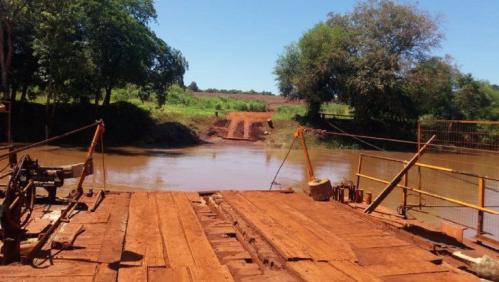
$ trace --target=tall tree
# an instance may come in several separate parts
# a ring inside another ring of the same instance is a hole
[[[188,68],[188,64],[181,52],[168,46],[163,40],[159,39],[157,41],[157,48],[152,65],[149,72],[148,81],[153,90],[156,92],[158,104],[161,106],[166,102],[166,95],[167,88],[173,84],[177,84],[184,87],[183,75]]]
[[[109,104],[111,99],[111,92],[114,87],[122,86],[128,83],[144,84],[147,77],[148,68],[152,65],[157,48],[157,38],[146,24],[157,16],[151,1],[129,0],[125,1],[111,0],[91,0],[86,2],[84,6],[85,14],[84,25],[87,31],[88,41],[93,54],[93,59],[97,69],[96,75],[94,79],[96,85],[95,94],[99,97],[101,89],[105,89],[104,104]]]
[[[4,99],[9,99],[9,88],[8,79],[11,68],[15,50],[14,36],[15,36],[16,21],[23,17],[23,13],[27,10],[27,5],[32,1],[28,0],[0,0],[0,91],[2,91]]]
[[[308,108],[308,115],[310,119],[314,120],[318,118],[320,109],[323,102],[329,101],[339,96],[343,89],[344,79],[349,72],[348,53],[349,35],[343,28],[339,27],[332,28],[322,22],[303,35],[297,45],[291,45],[287,47],[284,55],[279,58],[275,70],[279,83],[279,87],[283,95],[292,99],[303,99],[307,102]]]
[[[427,57],[430,49],[438,45],[441,38],[435,18],[409,4],[398,4],[390,0],[373,0],[359,3],[352,12],[344,15],[330,14],[326,24],[320,24],[303,35],[297,46],[287,48],[283,56],[278,60],[275,72],[282,95],[305,99],[309,106],[309,113],[317,112],[320,104],[335,97],[353,106],[356,119],[367,119],[371,118],[400,120],[414,117],[414,113],[408,110],[412,102],[403,90],[404,80],[410,70]]]

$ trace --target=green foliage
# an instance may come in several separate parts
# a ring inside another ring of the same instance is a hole
[[[98,103],[101,99],[102,91],[105,89],[104,104],[109,104],[113,88],[134,84],[142,87],[141,99],[147,99],[148,93],[154,92],[158,94],[157,101],[161,103],[165,99],[161,95],[174,83],[183,84],[183,77],[188,65],[181,52],[169,46],[150,29],[149,23],[157,17],[152,0],[77,0],[73,1],[51,0],[33,0],[21,1],[1,0],[0,5],[0,27],[4,27],[6,22],[15,27],[12,33],[16,52],[10,73],[17,75],[8,86],[15,93],[18,88],[22,88],[24,100],[27,96],[28,89],[37,87],[48,93],[49,97],[57,102],[80,101],[87,101],[93,96]],[[9,46],[4,42],[0,42],[0,47]],[[14,13],[17,21],[12,23]],[[2,75],[6,68],[2,67]]]
[[[275,73],[279,82],[279,88],[283,96],[293,99],[304,99],[308,105],[308,116],[312,119],[317,119],[322,102],[330,101],[339,96],[343,90],[345,74],[348,73],[347,53],[346,51],[350,37],[342,27],[330,27],[324,23],[320,23],[303,35],[297,44],[293,44],[287,47],[283,56],[278,59]]]
[[[411,102],[402,90],[408,66],[416,64],[425,57],[429,50],[438,44],[441,37],[434,20],[424,12],[411,5],[399,4],[389,0],[360,2],[351,13],[344,15],[330,14],[327,23],[320,23],[303,35],[297,44],[287,47],[283,55],[279,59],[275,70],[281,93],[287,97],[304,99],[307,103],[309,114],[317,114],[321,103],[336,99],[347,103],[353,107],[356,119],[368,119],[373,118],[389,120],[401,120],[414,117],[413,112],[409,109]]]
[[[433,57],[419,63],[416,67],[409,71],[404,84],[404,92],[411,98],[412,104],[412,108],[416,111],[418,115],[431,115],[438,118],[449,119],[456,117],[458,110],[453,101],[454,92],[455,78],[458,72],[448,61],[437,57]]]
[[[298,117],[307,115],[307,109],[305,105],[282,105],[284,106],[279,106],[273,116],[273,120],[296,120]],[[321,107],[321,112],[330,114],[345,115],[350,115],[351,109],[347,105],[334,103],[324,103]]]
[[[194,92],[198,92],[200,90],[196,82],[194,81],[193,81],[189,84],[188,89]]]
[[[159,106],[157,101],[154,99],[141,100],[139,96],[141,92],[140,88],[133,85],[129,85],[124,88],[117,89],[113,91],[113,101],[126,101],[134,104],[144,110],[149,112],[153,117],[160,118],[166,115],[172,115],[192,117],[201,116],[199,117],[214,116],[215,110],[221,113],[231,111],[252,111],[259,112],[266,111],[266,105],[263,101],[253,100],[244,100],[228,97],[204,97],[197,96],[190,90],[182,87],[176,84],[170,86],[164,94],[164,105]],[[157,98],[157,95],[152,96]]]
[[[455,102],[465,119],[481,119],[486,118],[489,114],[487,111],[489,106],[492,104],[491,98],[480,88],[480,83],[473,79],[471,74],[459,76],[457,80],[457,86],[458,88],[455,95]]]

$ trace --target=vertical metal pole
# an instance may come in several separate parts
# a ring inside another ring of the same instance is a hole
[[[417,151],[419,151],[421,147],[421,126],[420,121],[417,121]]]
[[[358,190],[359,188],[360,182],[360,178],[359,174],[361,173],[362,167],[363,158],[363,154],[359,154],[358,166],[357,173],[356,185],[355,189]]]
[[[422,190],[423,189],[422,186],[422,177],[421,168],[422,167],[418,166],[418,190]],[[423,194],[419,193],[419,208],[421,211],[422,207],[422,195]]]
[[[295,137],[300,137],[300,140],[303,148],[306,161],[307,165],[307,170],[309,178],[309,181],[311,181],[315,180],[315,177],[313,169],[309,155],[307,146],[305,140],[304,132],[304,128],[299,126],[295,134]]]
[[[402,215],[405,219],[406,215],[407,197],[407,189],[404,188],[403,191],[403,202]],[[404,186],[407,187],[408,187],[408,171],[404,176],[403,178],[404,182]]]
[[[485,182],[483,177],[479,177],[478,180],[478,206],[483,207],[485,206]],[[482,234],[483,232],[484,211],[478,211],[477,233],[477,236]]]
[[[97,125],[92,141],[88,150],[86,159],[84,165],[84,169],[82,173],[78,182],[77,189],[77,191],[79,194],[83,192],[82,185],[85,179],[85,178],[88,174],[88,170],[89,166],[92,161],[92,157],[95,150],[95,148],[99,139],[101,135],[104,131],[104,122],[101,120]]]

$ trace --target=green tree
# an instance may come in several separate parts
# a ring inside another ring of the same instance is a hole
[[[15,51],[16,45],[15,39],[17,28],[16,24],[20,21],[24,20],[24,15],[28,10],[28,5],[32,2],[29,0],[0,0],[0,91],[2,91],[4,99],[9,99],[9,84],[8,80],[11,69]]]
[[[285,53],[279,58],[274,72],[277,76],[279,83],[279,88],[282,95],[291,99],[301,99],[305,100],[308,106],[308,117],[312,120],[318,119],[321,103],[329,101],[340,95],[343,90],[345,83],[346,74],[349,73],[348,50],[349,37],[343,28],[339,27],[332,28],[322,22],[303,35],[297,44],[293,44],[287,47]]]
[[[144,85],[147,78],[147,74],[157,50],[157,36],[148,28],[147,23],[157,16],[151,1],[130,0],[126,1],[108,0],[87,0],[83,5],[85,16],[83,21],[96,70],[94,80],[96,101],[100,100],[100,92],[103,88],[105,92],[103,104],[108,105],[111,100],[112,88],[119,86],[123,86],[127,83],[132,83]]]
[[[200,90],[196,82],[194,81],[192,81],[188,86],[187,88],[194,92],[196,92],[200,91]]]
[[[370,118],[400,120],[416,117],[410,107],[410,100],[402,90],[403,83],[408,71],[420,61],[425,59],[429,51],[439,44],[441,37],[435,20],[425,12],[410,4],[399,4],[389,0],[360,2],[350,15],[337,20],[335,15],[330,15],[329,22],[331,26],[347,24],[346,28],[355,36],[354,54],[353,62],[355,69],[355,74],[350,78],[348,86],[350,90],[345,98],[354,109],[357,119]]]
[[[412,106],[419,116],[428,114],[439,118],[450,119],[456,117],[458,110],[453,102],[454,90],[456,84],[455,79],[459,72],[451,65],[449,61],[438,57],[433,57],[419,63],[416,67],[410,70],[407,75],[404,85],[404,92],[411,98]]]
[[[183,75],[188,68],[188,64],[181,52],[168,46],[165,42],[158,38],[158,47],[153,62],[154,62],[149,72],[148,82],[150,83],[152,89],[156,92],[158,104],[161,106],[166,102],[167,88],[172,85],[177,84],[184,87]]]
[[[389,0],[359,2],[352,12],[344,15],[330,14],[326,24],[320,24],[303,35],[298,44],[287,47],[283,55],[279,58],[275,71],[281,93],[286,97],[304,99],[309,106],[309,116],[314,116],[323,102],[336,98],[353,106],[356,119],[367,119],[371,118],[397,120],[403,120],[415,117],[415,112],[410,110],[411,102],[410,97],[403,91],[404,81],[409,71],[420,62],[426,59],[428,52],[440,42],[441,37],[435,20],[425,12],[410,4],[398,4]]]
[[[487,118],[489,113],[488,110],[492,103],[491,98],[487,94],[481,87],[480,83],[473,78],[471,74],[458,76],[457,83],[457,90],[455,94],[455,102],[457,106],[464,118],[473,120],[474,119],[480,119]]]

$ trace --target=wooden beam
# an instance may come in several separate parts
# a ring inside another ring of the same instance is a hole
[[[401,180],[404,175],[409,171],[409,169],[413,167],[421,156],[426,150],[429,144],[435,139],[436,135],[433,135],[418,151],[407,164],[393,179],[368,207],[364,211],[364,213],[370,213],[375,210],[378,205],[389,195],[398,184]]]

